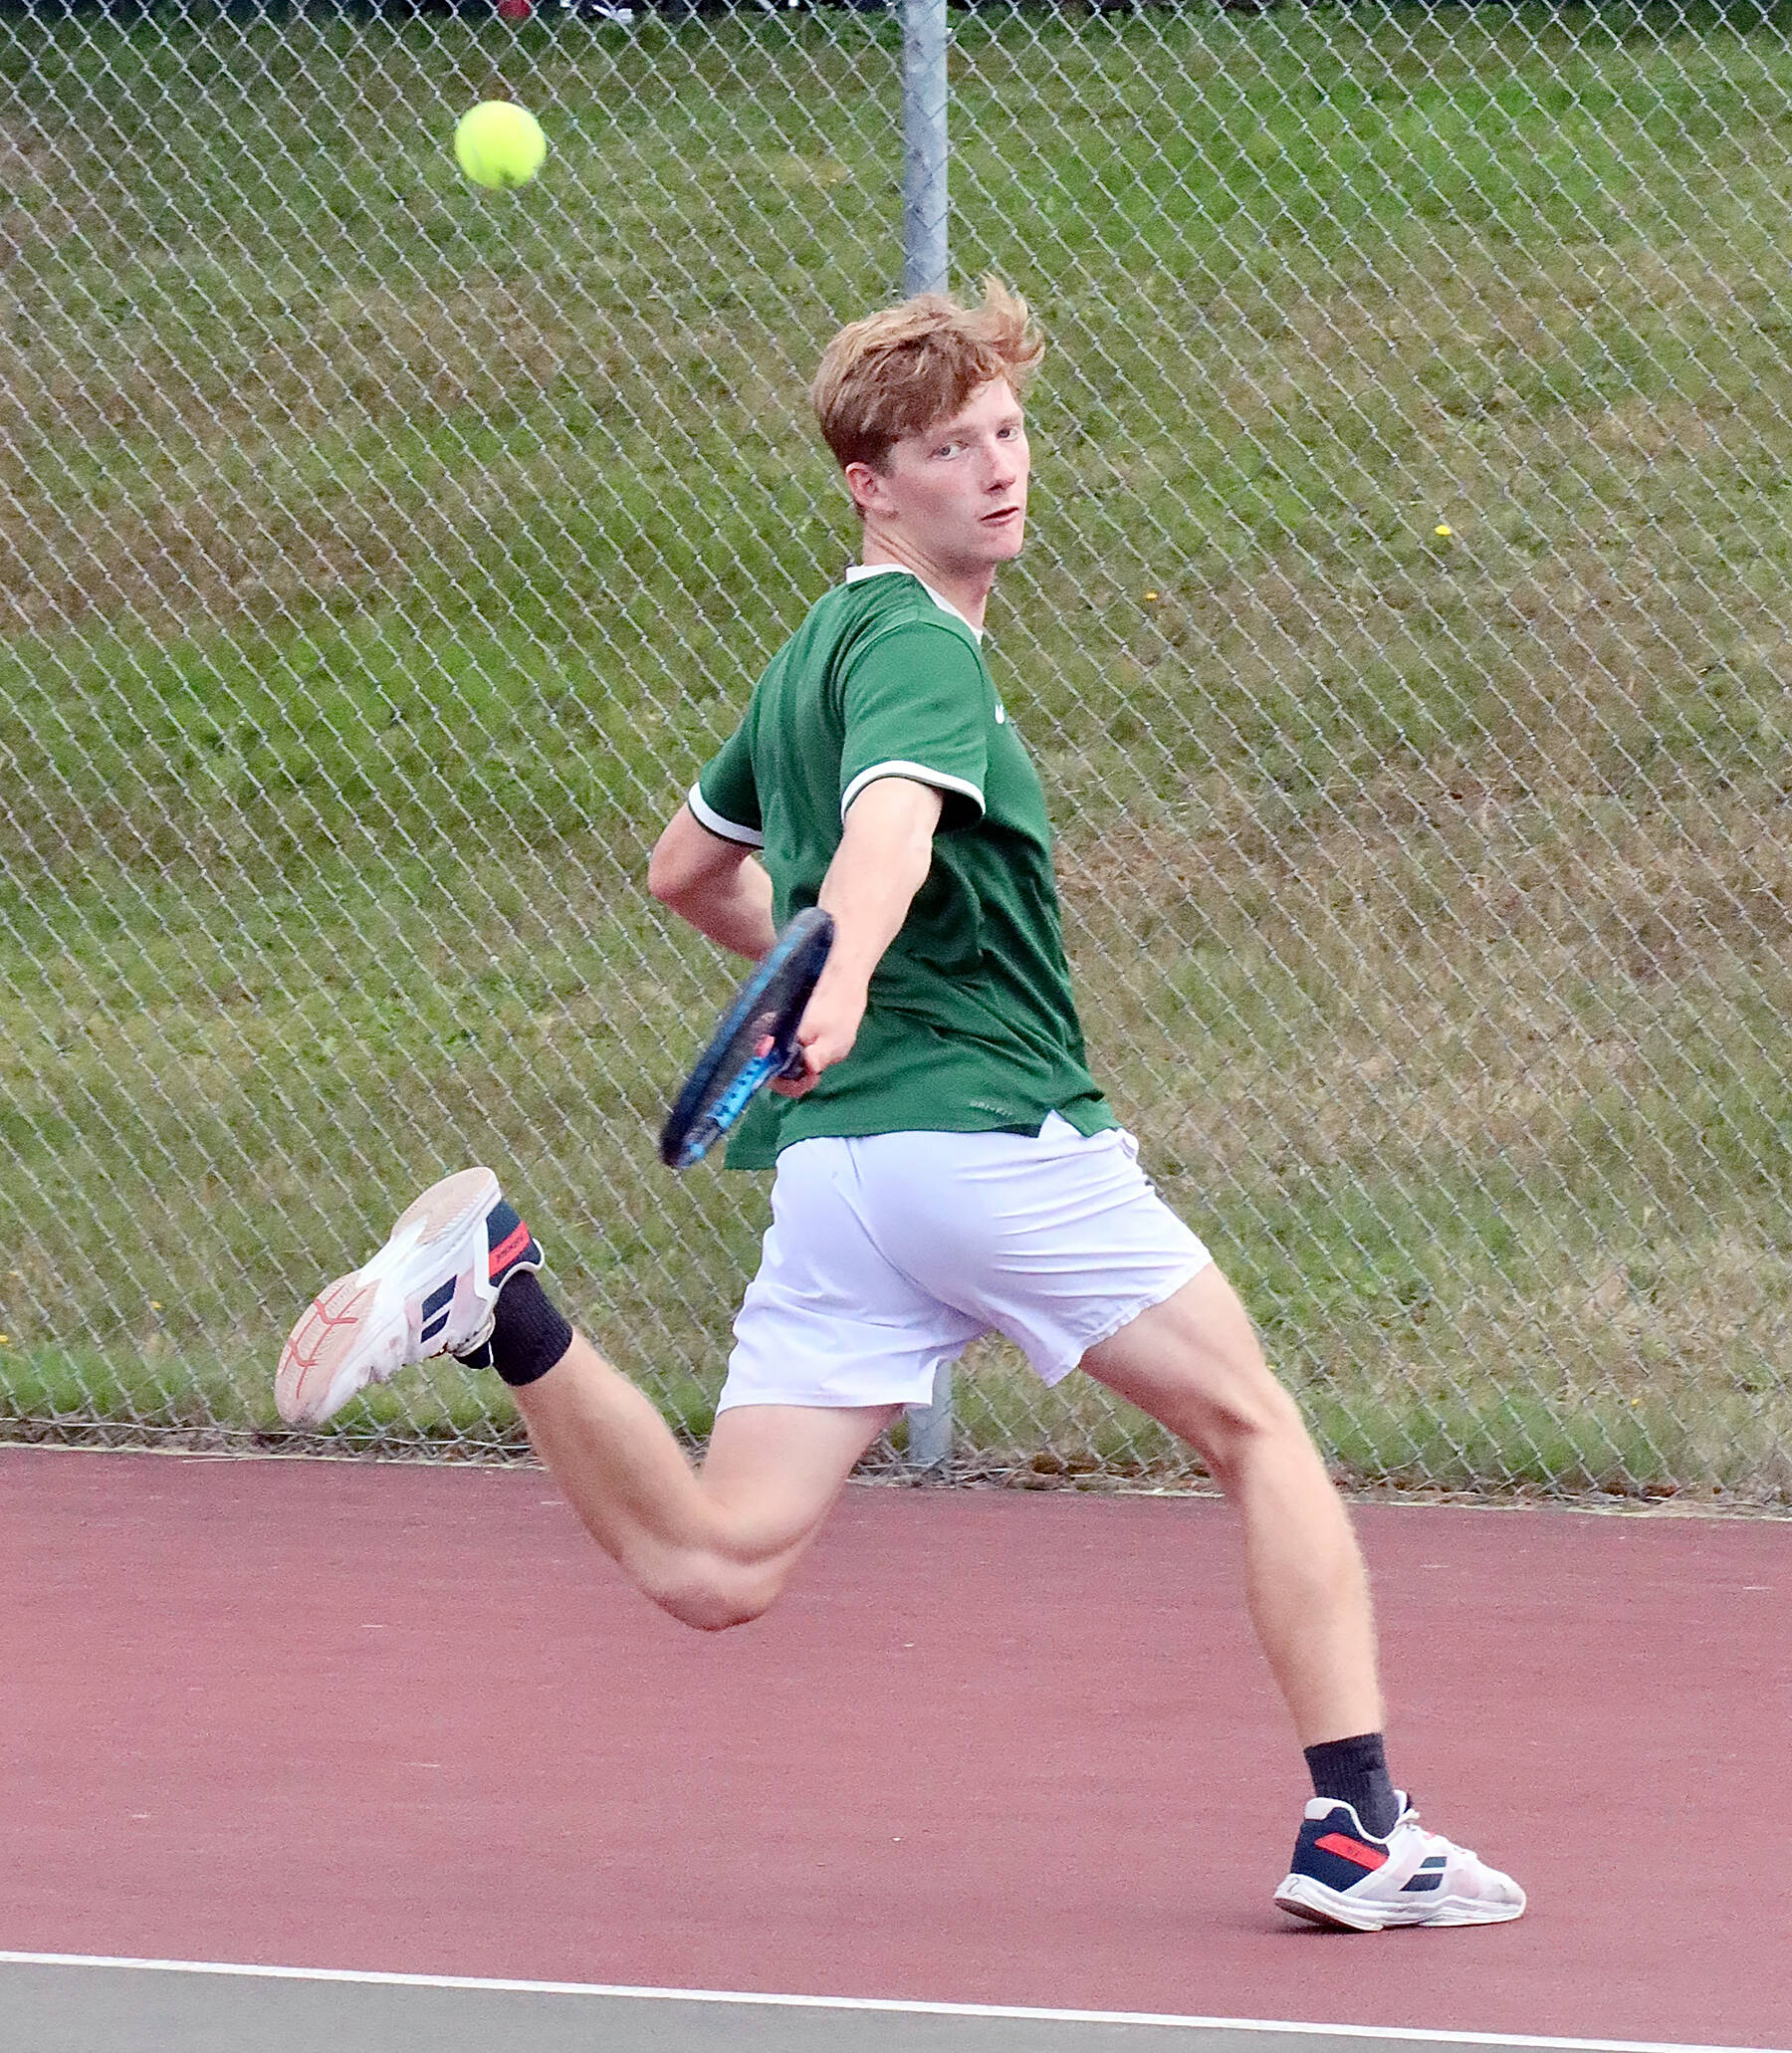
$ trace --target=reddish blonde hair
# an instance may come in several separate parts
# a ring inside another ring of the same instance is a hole
[[[984,279],[982,305],[967,309],[945,294],[923,294],[846,326],[827,344],[809,394],[824,439],[842,469],[855,462],[879,466],[896,440],[957,414],[981,385],[1005,377],[1018,397],[1043,355],[1045,343],[1023,301],[992,273]]]

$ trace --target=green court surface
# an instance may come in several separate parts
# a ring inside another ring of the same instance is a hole
[[[388,1975],[359,1975],[260,1967],[0,1954],[0,2053],[307,2053],[324,2046],[332,2053],[591,2053],[591,2049],[644,2049],[644,2053],[1390,2053],[1400,2048],[1567,2049],[1567,2053],[1675,2053],[1647,2042],[1388,2031],[1306,2024],[848,2000]],[[1743,2053],[1743,2049],[1703,2048],[1697,2053]]]

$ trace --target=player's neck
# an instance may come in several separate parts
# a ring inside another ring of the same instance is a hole
[[[860,561],[868,568],[897,567],[908,570],[963,615],[972,626],[981,631],[984,626],[986,607],[995,582],[997,565],[968,570],[940,564],[905,540],[877,534],[866,527]]]

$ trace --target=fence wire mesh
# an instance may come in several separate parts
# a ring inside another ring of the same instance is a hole
[[[994,662],[1053,796],[1070,938],[1095,1062],[1162,1188],[1216,1248],[1342,1474],[1403,1486],[1787,1498],[1789,859],[1792,15],[1782,8],[1306,5],[1237,12],[1189,3],[1124,11],[993,6],[954,14],[952,255],[960,281],[993,266],[1029,296],[1053,342],[1034,404],[1034,539],[992,610]],[[644,898],[645,850],[781,639],[850,557],[850,522],[801,400],[821,342],[901,281],[901,32],[887,10],[353,14],[230,7],[20,8],[0,9],[0,1424],[13,1438],[276,1445],[271,1362],[297,1309],[443,1169],[493,1162],[544,1236],[567,1307],[694,1439],[704,1434],[767,1202],[761,1179],[657,1170],[656,1115],[733,973]],[[1004,1348],[982,1346],[959,1384],[960,1473],[1189,1483],[1185,1453],[1080,1378],[1046,1395]],[[497,1456],[522,1438],[490,1380],[432,1372],[344,1413],[327,1447]],[[494,95],[531,106],[552,144],[542,177],[514,194],[467,185],[447,147],[458,114]]]

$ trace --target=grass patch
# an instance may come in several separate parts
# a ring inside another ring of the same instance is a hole
[[[991,616],[1004,692],[1053,791],[1070,935],[1095,1058],[1164,1188],[1220,1251],[1343,1474],[1402,1486],[1718,1491],[1785,1500],[1792,828],[1788,793],[1792,419],[1783,409],[1792,59],[1785,8],[1385,6],[1092,16],[1019,7],[954,16],[954,248],[961,275],[995,264],[1039,303],[1054,345],[1035,403],[1035,540]],[[603,29],[298,13],[278,23],[151,7],[140,22],[0,13],[0,1403],[9,1433],[268,1436],[271,1355],[304,1296],[380,1235],[415,1183],[473,1158],[498,1163],[544,1227],[567,1302],[695,1440],[704,1434],[765,1202],[758,1179],[665,1179],[650,1155],[657,1109],[728,971],[654,916],[639,887],[657,825],[852,539],[800,394],[825,336],[893,289],[901,225],[895,25],[845,12]],[[996,1348],[963,1379],[965,1462],[1031,1479],[1190,1480],[1164,1437],[1077,1384],[1047,1395]],[[513,1452],[517,1424],[488,1386],[439,1377],[382,1394],[343,1419],[340,1447]],[[542,112],[554,151],[527,193],[478,193],[451,166],[453,117],[498,85]]]

